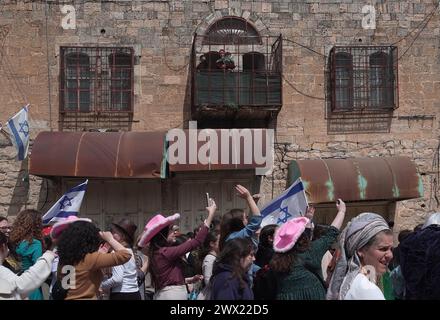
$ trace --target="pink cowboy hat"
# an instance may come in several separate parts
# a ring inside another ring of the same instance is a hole
[[[68,217],[65,220],[55,223],[52,228],[50,232],[50,235],[52,239],[58,239],[61,234],[71,223],[79,221],[83,221],[91,223],[92,221],[91,219],[85,218],[79,218],[73,215]]]
[[[142,234],[141,238],[138,243],[139,248],[140,247],[145,247],[148,242],[159,232],[165,227],[166,227],[172,224],[181,217],[179,213],[175,213],[175,214],[166,218],[160,214],[157,215],[150,219],[146,225]]]
[[[306,226],[310,220],[305,217],[299,217],[290,220],[283,224],[275,231],[274,238],[273,247],[275,252],[283,253],[289,251],[295,244],[298,239],[304,231]]]

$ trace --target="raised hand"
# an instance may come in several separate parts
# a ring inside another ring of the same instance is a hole
[[[114,239],[114,238],[111,232],[109,231],[104,231],[106,232],[100,231],[99,234],[102,239],[107,242],[112,242],[110,241]]]
[[[342,199],[338,199],[336,203],[336,208],[337,206],[338,211],[344,211],[345,213],[346,209],[346,205],[345,202],[342,201]]]
[[[316,209],[312,206],[308,206],[306,210],[305,217],[309,219],[311,221],[312,221],[314,216],[315,210]]]
[[[236,185],[235,187],[238,196],[244,199],[248,199],[249,197],[253,198],[252,197],[248,189],[241,185]]]
[[[210,215],[214,214],[217,208],[216,204],[214,200],[215,199],[209,198],[209,204],[210,204],[206,209],[209,215],[210,213]]]

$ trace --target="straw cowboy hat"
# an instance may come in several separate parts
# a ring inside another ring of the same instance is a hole
[[[306,226],[310,220],[305,217],[299,217],[290,220],[283,224],[275,231],[274,238],[273,247],[275,252],[283,253],[289,251],[295,244],[298,239],[304,231]]]
[[[178,213],[173,215],[166,218],[160,214],[156,215],[150,220],[148,222],[145,227],[141,238],[138,243],[138,247],[145,247],[150,240],[164,228],[172,224],[180,218],[180,214]]]
[[[118,223],[112,223],[112,226],[118,231],[126,236],[130,246],[132,246],[134,242],[134,238],[137,227],[133,222],[126,218],[122,218]]]
[[[91,219],[85,218],[79,218],[73,215],[68,217],[65,220],[55,223],[52,228],[50,232],[50,235],[52,239],[56,239],[60,237],[61,234],[71,223],[79,221],[83,221],[91,223],[92,221]]]

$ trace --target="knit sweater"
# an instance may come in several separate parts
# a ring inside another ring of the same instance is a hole
[[[339,230],[334,227],[330,226],[322,237],[312,242],[309,249],[306,251],[297,255],[294,262],[291,267],[289,274],[280,280],[280,285],[278,289],[277,300],[325,300],[326,290],[315,274],[316,274],[322,278],[321,262],[325,253],[336,240],[339,233]],[[305,267],[305,264],[314,271],[315,275]]]
[[[128,250],[124,249],[123,250],[119,250],[112,253],[107,253],[95,252],[87,254],[83,260],[75,266],[75,287],[68,290],[66,300],[85,299],[97,299],[97,293],[103,278],[102,268],[105,268],[123,264],[130,260],[131,254]],[[60,275],[60,270],[57,271]]]

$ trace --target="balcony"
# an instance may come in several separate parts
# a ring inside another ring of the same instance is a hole
[[[276,117],[282,106],[282,37],[239,36],[233,33],[222,37],[212,35],[195,35],[193,43],[191,65],[192,101],[191,118],[199,122],[199,126],[215,128],[226,127],[267,127],[270,121]]]

